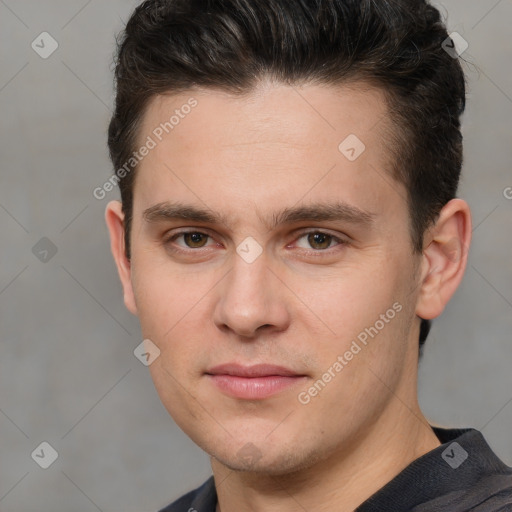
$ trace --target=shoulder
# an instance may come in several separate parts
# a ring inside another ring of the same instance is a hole
[[[434,510],[455,512],[462,511],[489,512],[512,512],[512,468],[505,464],[493,451],[480,432],[474,429],[459,430],[460,435],[452,440],[448,434],[457,432],[458,430],[434,429],[441,441],[448,441],[438,450],[442,450],[441,457],[451,468],[448,472],[450,476],[446,475],[445,481],[451,481],[449,487],[445,489],[446,493],[440,500],[444,506]],[[442,438],[447,435],[447,439]]]
[[[217,500],[213,475],[198,488],[189,492],[159,511],[160,512],[215,512]]]

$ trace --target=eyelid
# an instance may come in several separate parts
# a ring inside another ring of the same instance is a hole
[[[310,234],[314,234],[318,233],[326,235],[332,238],[332,240],[338,243],[334,246],[330,247],[326,249],[307,249],[299,248],[310,253],[319,254],[328,252],[336,249],[336,247],[347,245],[349,244],[349,240],[347,238],[343,238],[330,232],[331,231],[319,228],[311,228],[295,234],[295,239],[293,243],[302,238]]]
[[[172,242],[179,237],[191,233],[196,233],[207,236],[209,239],[214,240],[214,238],[205,228],[197,229],[192,228],[190,229],[185,229],[178,231],[174,232],[169,235],[165,235],[163,240],[164,246]],[[186,248],[179,246],[178,250],[189,251],[197,251],[198,249],[202,249],[206,247],[201,247],[197,249],[191,248]]]
[[[287,247],[294,243],[305,236],[318,233],[326,235],[332,238],[337,244],[326,249],[310,249],[298,248],[304,251],[318,255],[322,253],[326,253],[336,249],[337,247],[347,245],[349,244],[349,240],[334,234],[327,230],[319,228],[311,228],[294,233],[294,241],[286,246]],[[189,233],[198,233],[206,236],[215,242],[214,236],[209,233],[207,229],[203,228],[191,228],[189,229],[183,229],[164,237],[164,244],[169,244],[179,237]],[[178,251],[190,252],[193,251],[197,252],[200,249],[204,249],[210,246],[205,246],[197,248],[187,248],[179,246]]]

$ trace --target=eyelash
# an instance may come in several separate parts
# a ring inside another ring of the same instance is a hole
[[[322,254],[329,253],[337,247],[350,245],[348,241],[324,231],[313,229],[299,233],[295,241],[297,241],[306,236],[313,234],[322,234],[330,237],[332,242],[337,242],[335,246],[324,249],[302,249],[304,251],[315,256],[322,256]],[[164,240],[164,245],[168,246],[178,238],[181,236],[188,234],[200,234],[212,239],[214,238],[207,233],[197,230],[185,230],[174,233]],[[173,247],[171,251],[175,252],[187,253],[196,252],[207,247],[191,248],[186,249]]]

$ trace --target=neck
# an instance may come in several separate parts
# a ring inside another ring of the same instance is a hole
[[[275,512],[285,512],[303,509],[318,512],[330,511],[351,512],[392,479],[414,460],[441,445],[421,412],[416,400],[412,407],[406,406],[399,400],[393,400],[389,410],[363,430],[359,430],[352,438],[328,457],[312,466],[293,473],[279,476],[256,473],[232,471],[215,459],[211,461],[217,489],[218,503],[217,512]]]

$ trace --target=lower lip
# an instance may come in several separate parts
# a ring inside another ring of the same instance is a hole
[[[289,388],[306,378],[303,376],[283,376],[245,377],[226,375],[207,375],[219,389],[226,394],[236,398],[251,400],[265,399]]]

